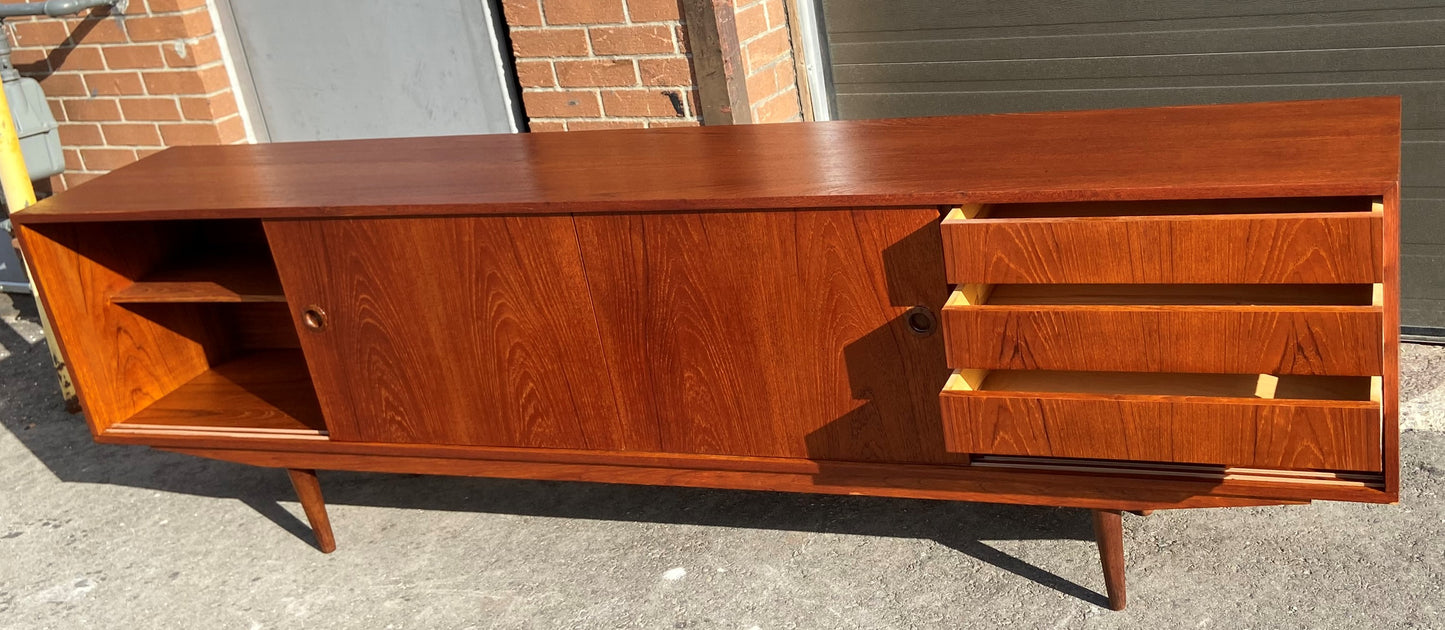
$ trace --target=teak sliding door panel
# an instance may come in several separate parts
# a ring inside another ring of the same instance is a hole
[[[936,330],[914,333],[904,314],[919,305],[936,315],[947,297],[936,208],[912,209],[585,216],[575,218],[609,369],[618,385],[620,412],[629,424],[645,419],[658,425],[664,452],[796,457],[831,460],[919,462],[967,461],[943,447],[937,392],[947,377],[941,336]]]
[[[622,450],[652,447],[648,440],[620,424],[581,265],[571,217],[359,219],[267,222],[266,229],[333,440]],[[308,327],[303,310],[314,307],[321,313],[320,331]]]

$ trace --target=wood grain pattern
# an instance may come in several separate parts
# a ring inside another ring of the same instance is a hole
[[[1236,399],[1201,397],[1143,396],[991,391],[945,392],[940,396],[950,448],[964,453],[1193,463],[1270,468],[1301,468],[1379,471],[1381,466],[1379,405],[1366,401],[1300,401]]]
[[[1382,278],[1382,217],[1371,212],[1290,214],[1030,219],[973,219],[943,223],[948,277],[950,283],[1301,283],[1376,283]]]
[[[646,418],[658,428],[663,451],[870,461],[932,462],[962,460],[944,450],[937,418],[937,392],[947,375],[938,334],[915,335],[902,317],[909,308],[922,305],[936,312],[945,297],[935,208],[912,209],[609,216],[576,217],[578,232],[610,371],[618,385],[621,414],[630,419]]]
[[[619,421],[570,217],[499,218],[416,219],[407,221],[365,220],[267,222],[266,229],[333,439],[348,440],[611,449],[628,449],[627,432]],[[307,331],[298,318],[307,305],[319,305],[329,319],[323,331]]]
[[[32,266],[39,296],[45,307],[80,396],[93,435],[147,407],[208,368],[207,345],[213,343],[217,334],[204,313],[195,309],[173,308],[162,323],[112,303],[106,298],[150,270],[165,251],[165,236],[155,224],[112,225],[80,224],[18,230],[27,259]]]
[[[444,214],[592,213],[774,208],[911,206],[989,202],[1384,194],[1399,178],[1400,100],[1396,97],[1358,99],[977,116],[613,131],[582,134],[525,134],[172,148],[18,212],[16,222],[197,217],[434,216]]]
[[[944,307],[942,321],[949,366],[954,368],[1300,374],[1369,376],[1382,373],[1381,345],[1383,318],[1381,308],[1366,306],[1177,306],[957,305]]]
[[[107,431],[137,434],[183,430],[197,432],[223,432],[227,434],[320,435],[325,434],[325,424],[308,374],[304,357],[298,350],[271,350],[254,352],[218,365],[196,376],[129,418],[110,427]]]

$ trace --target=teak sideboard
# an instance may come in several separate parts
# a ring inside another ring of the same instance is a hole
[[[1112,608],[1124,607],[1121,511],[1304,503],[1316,499],[1390,503],[1399,496],[1397,394],[1400,101],[1393,97],[1344,100],[821,123],[171,148],[15,214],[22,243],[96,439],[288,470],[323,551],[335,548],[314,470],[333,469],[849,494],[1091,508]]]

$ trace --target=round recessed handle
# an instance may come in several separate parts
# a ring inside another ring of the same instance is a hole
[[[904,319],[911,332],[921,337],[926,337],[931,335],[937,329],[937,319],[935,314],[928,308],[924,306],[916,306],[905,312]]]
[[[316,305],[309,305],[301,312],[301,320],[304,327],[308,330],[315,332],[319,332],[325,329],[327,325],[327,317],[325,311],[320,307]]]

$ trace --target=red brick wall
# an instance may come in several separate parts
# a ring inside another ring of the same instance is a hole
[[[783,0],[739,0],[736,6],[735,21],[746,71],[747,93],[751,106],[752,120],[756,123],[799,121],[803,119],[785,4]]]
[[[75,185],[168,146],[243,142],[246,133],[206,0],[131,0],[123,20],[109,15],[8,20],[15,62],[24,74],[42,81],[59,126],[68,171],[51,183],[56,190]],[[695,83],[678,0],[501,0],[511,39],[525,112],[534,131],[698,125]],[[739,0],[735,14],[753,120],[760,123],[802,119],[784,0]]]
[[[41,80],[59,127],[68,172],[51,183],[56,190],[75,185],[168,146],[241,142],[247,137],[205,0],[131,0],[123,19],[99,15],[61,19],[8,20],[14,61],[23,74]]]
[[[697,125],[693,78],[677,0],[501,0],[511,39],[524,108],[532,131],[552,131]]]

